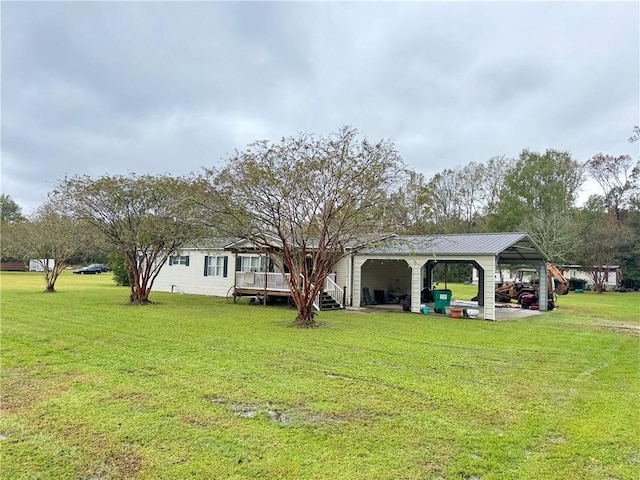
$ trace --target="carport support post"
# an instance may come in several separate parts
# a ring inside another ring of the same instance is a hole
[[[411,261],[407,260],[411,269],[411,313],[421,313],[420,307],[421,303],[422,274],[422,263],[413,259]]]
[[[492,258],[478,259],[479,265],[483,268],[484,274],[483,290],[479,293],[484,297],[484,316],[485,320],[496,321],[495,296],[495,283],[496,261],[495,257]]]
[[[539,292],[538,307],[540,311],[548,311],[548,299],[547,278],[547,270],[546,263],[538,265],[539,279]]]

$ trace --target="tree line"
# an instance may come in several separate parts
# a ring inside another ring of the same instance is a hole
[[[628,155],[597,154],[582,164],[568,152],[551,149],[541,152],[524,149],[516,159],[498,155],[484,162],[444,169],[430,178],[407,167],[391,140],[370,141],[350,126],[326,136],[301,134],[276,141],[257,141],[230,155],[224,165],[186,176],[140,175],[71,176],[59,179],[44,205],[26,219],[18,205],[7,195],[0,196],[2,259],[55,259],[55,268],[44,266],[46,291],[53,292],[61,270],[72,261],[98,260],[115,253],[122,260],[132,303],[147,304],[154,279],[170,255],[203,238],[226,235],[249,239],[257,249],[275,259],[278,269],[289,272],[300,325],[314,325],[312,303],[321,282],[344,254],[388,233],[421,234],[527,231],[554,263],[592,266],[597,287],[598,273],[608,265],[620,264],[626,277],[640,279],[640,161]],[[578,194],[588,178],[599,186],[584,205],[577,205]],[[635,127],[630,142],[637,142],[639,129]]]

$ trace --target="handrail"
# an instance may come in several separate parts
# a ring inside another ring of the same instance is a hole
[[[331,277],[326,277],[324,284],[324,291],[328,294],[339,304],[341,308],[344,308],[344,291]]]

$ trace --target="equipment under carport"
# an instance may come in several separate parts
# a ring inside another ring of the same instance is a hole
[[[539,298],[537,294],[525,294],[521,296],[521,309],[539,310]],[[553,293],[550,293],[548,296],[547,308],[549,311],[553,310],[555,306]]]

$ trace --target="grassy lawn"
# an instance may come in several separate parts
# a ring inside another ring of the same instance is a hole
[[[325,328],[308,330],[291,328],[293,309],[227,303],[226,299],[157,293],[151,296],[158,303],[145,307],[127,306],[128,289],[114,286],[110,275],[78,276],[65,272],[58,282],[56,294],[43,294],[44,283],[38,274],[6,273],[1,274],[2,416],[0,420],[0,471],[3,479],[351,479],[640,479],[640,293],[572,294],[560,298],[556,311],[512,321],[492,322],[405,313],[322,312]],[[474,295],[473,286],[450,285],[454,298],[467,299]]]

